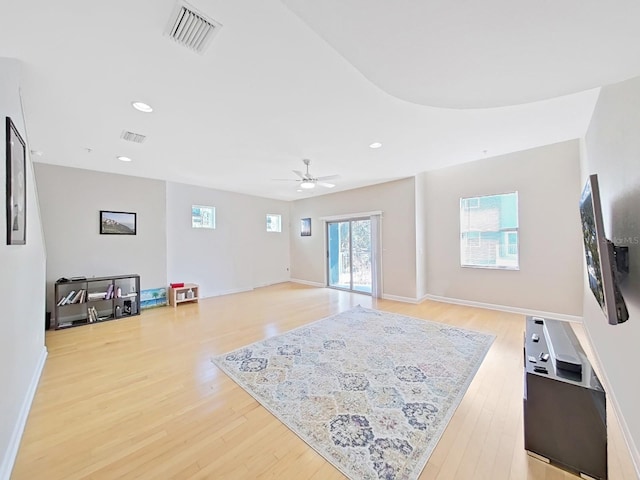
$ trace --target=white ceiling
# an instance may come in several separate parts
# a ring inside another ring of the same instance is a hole
[[[284,0],[194,0],[191,5],[224,25],[203,56],[176,45],[164,33],[176,0],[112,0],[107,2],[26,0],[3,1],[0,10],[0,56],[23,60],[23,97],[30,149],[44,152],[35,161],[181,182],[279,199],[289,200],[406,177],[427,170],[580,137],[586,130],[598,93],[597,86],[640,74],[640,33],[628,29],[640,11],[635,2],[599,2],[588,0],[484,1],[480,8],[469,1],[384,2]],[[313,176],[340,174],[335,189],[298,193],[294,182],[275,182],[273,178],[295,178],[292,169],[305,170],[301,160],[310,157]],[[124,129],[149,136],[143,145],[126,142],[119,137]],[[145,115],[130,108],[133,100],[146,101],[156,110]],[[134,158],[130,164],[117,161],[117,154]],[[375,151],[367,146],[376,140],[384,145]]]
[[[282,0],[316,32],[338,51],[373,83],[388,93],[404,100],[426,105],[455,108],[477,108],[521,104],[591,89],[640,74],[640,3],[636,0],[485,0],[478,2],[467,0],[437,0],[402,2],[380,1],[360,0],[325,0],[317,2],[306,0]]]

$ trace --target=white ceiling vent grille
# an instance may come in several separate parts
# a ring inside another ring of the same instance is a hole
[[[214,20],[206,17],[185,3],[177,4],[168,26],[167,33],[169,37],[178,43],[198,53],[202,54],[212,38],[218,32],[222,25]]]
[[[124,139],[124,140],[132,142],[141,144],[142,143],[146,140],[146,136],[141,134],[136,133],[124,130],[121,134],[120,138]]]

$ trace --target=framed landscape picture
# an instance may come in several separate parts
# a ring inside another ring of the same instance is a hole
[[[130,212],[106,211],[100,210],[100,234],[119,235],[136,235],[137,223],[136,213]]]
[[[7,245],[26,245],[26,145],[12,121],[10,117],[6,117],[6,185]]]

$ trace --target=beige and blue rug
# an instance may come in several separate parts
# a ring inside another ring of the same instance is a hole
[[[214,358],[215,363],[266,408],[343,473],[353,480],[410,480],[418,477],[495,338],[491,335],[399,315],[357,307],[350,310]]]

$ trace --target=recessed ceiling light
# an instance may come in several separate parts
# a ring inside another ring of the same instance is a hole
[[[124,162],[131,162],[132,160],[131,158],[124,156],[118,156],[117,159]]]
[[[137,102],[132,102],[132,106],[137,110],[145,113],[149,113],[153,112],[153,108],[149,105],[143,102],[135,101]]]
[[[369,147],[373,149],[376,149],[382,147],[382,143],[378,142],[375,142],[369,145]]]
[[[301,189],[297,189],[297,192],[303,192],[303,190]]]

